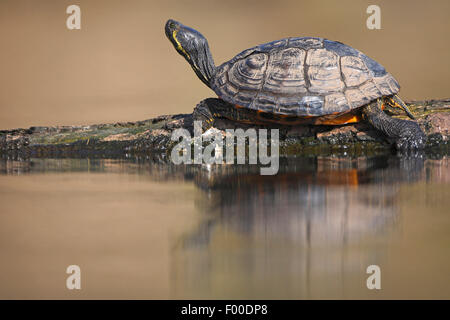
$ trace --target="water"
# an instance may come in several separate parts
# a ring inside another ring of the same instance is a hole
[[[388,155],[369,158],[347,158],[317,157],[281,159],[279,175],[260,177],[258,168],[253,166],[173,166],[159,161],[108,159],[33,159],[25,161],[1,160],[0,165],[0,298],[146,298],[239,298],[277,298],[296,299],[339,298],[385,299],[398,298],[450,298],[450,174],[448,158],[412,157],[406,158]],[[82,274],[82,290],[66,290],[66,267],[73,264],[80,265]],[[373,264],[381,267],[381,290],[368,290],[366,268]]]

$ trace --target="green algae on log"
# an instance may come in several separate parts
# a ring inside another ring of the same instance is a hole
[[[171,139],[171,134],[175,129],[184,128],[193,131],[192,114],[178,114],[161,116],[148,120],[133,122],[79,126],[31,127],[27,129],[0,130],[0,155],[10,157],[80,157],[87,156],[101,157],[161,154],[168,154],[175,143]],[[391,144],[384,135],[365,122],[341,126],[271,126],[271,128],[280,128],[280,155],[295,155],[343,153],[351,155],[370,155],[376,153],[385,152],[391,148]],[[436,149],[448,154],[448,144],[450,133],[450,98],[441,100],[413,101],[407,103],[422,128],[428,137],[427,149]],[[214,124],[218,130],[242,128],[247,129],[253,126],[240,124],[222,118]],[[386,112],[395,117],[402,118],[407,118],[400,110],[388,108]]]

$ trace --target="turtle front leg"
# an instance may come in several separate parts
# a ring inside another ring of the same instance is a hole
[[[220,116],[218,110],[222,110],[223,108],[222,104],[226,104],[226,102],[220,99],[214,98],[210,98],[203,100],[197,104],[193,111],[193,121],[201,121],[203,130],[207,130],[213,126],[216,118]]]
[[[377,101],[372,102],[363,109],[363,117],[377,129],[381,131],[391,138],[395,139],[396,146],[398,150],[407,150],[420,149],[424,147],[426,142],[426,136],[417,123],[412,121],[393,118],[384,113],[382,109],[382,99],[377,99]]]
[[[193,113],[193,121],[202,121],[202,129],[207,130],[213,126],[217,118],[225,118],[234,121],[251,124],[257,124],[261,121],[258,121],[256,113],[252,112],[244,108],[238,109],[233,105],[221,99],[215,98],[208,98],[203,100],[194,108]]]

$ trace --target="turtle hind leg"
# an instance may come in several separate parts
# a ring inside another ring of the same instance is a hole
[[[395,139],[396,146],[398,150],[408,150],[421,149],[425,146],[426,140],[426,136],[417,123],[412,121],[393,118],[384,113],[382,109],[382,99],[378,99],[363,108],[363,117],[377,129],[381,131],[391,138]]]
[[[202,129],[207,130],[213,126],[214,126],[216,119],[221,118],[225,118],[233,121],[250,124],[258,124],[258,120],[256,114],[250,110],[243,108],[239,108],[221,99],[215,98],[208,98],[203,100],[194,108],[193,113],[193,121],[202,121]]]

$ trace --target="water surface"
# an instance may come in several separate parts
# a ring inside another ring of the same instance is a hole
[[[403,158],[388,155],[368,158],[347,158],[317,157],[281,159],[277,176],[260,176],[257,166],[175,166],[153,160],[131,159],[54,159],[4,160],[0,161],[0,298],[139,298],[254,298],[312,299],[317,298],[367,298],[371,299],[410,298],[450,298],[450,174],[448,158],[415,157]],[[66,290],[66,267],[73,264],[80,265],[82,274],[82,290]],[[381,268],[381,290],[368,290],[366,268],[373,263]]]

